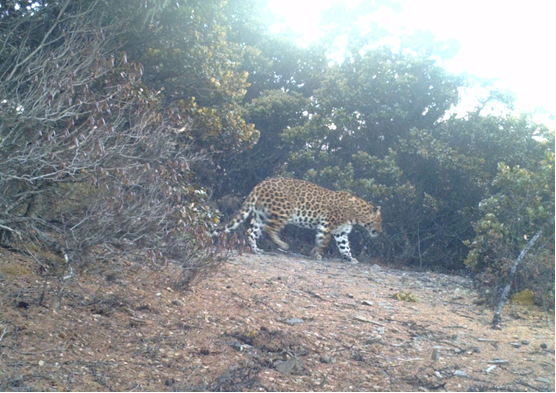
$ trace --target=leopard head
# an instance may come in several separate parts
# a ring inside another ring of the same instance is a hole
[[[364,227],[369,233],[371,237],[377,237],[382,231],[382,219],[381,215],[380,206],[374,208],[369,212],[365,212],[359,224]]]

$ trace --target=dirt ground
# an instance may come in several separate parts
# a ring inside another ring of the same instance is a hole
[[[178,269],[170,268],[155,272],[132,266],[109,274],[82,274],[67,281],[62,297],[57,282],[47,282],[34,273],[34,261],[0,248],[0,391],[555,391],[554,314],[513,305],[504,308],[502,330],[490,329],[493,312],[478,303],[470,279],[456,276],[389,269],[385,266],[367,264],[351,265],[334,259],[319,263],[298,255],[243,255],[230,260],[215,274],[186,292],[171,288]]]

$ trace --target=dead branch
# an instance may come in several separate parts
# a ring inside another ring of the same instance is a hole
[[[500,300],[492,321],[493,328],[500,329],[501,317],[501,312],[503,307],[508,300],[508,296],[510,292],[511,284],[517,271],[517,269],[520,263],[525,257],[530,249],[536,242],[539,238],[543,232],[544,227],[541,227],[538,232],[534,235],[521,252],[520,254],[513,264],[510,270],[508,280],[502,292]]]

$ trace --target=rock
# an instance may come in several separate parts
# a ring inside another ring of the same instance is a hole
[[[362,301],[363,306],[364,305],[373,306],[373,302],[371,301],[363,300],[365,301]]]
[[[517,342],[514,342],[510,343],[510,345],[516,348],[520,348],[521,347],[521,343]]]
[[[237,342],[227,342],[226,344],[231,347],[237,351],[242,351],[244,346],[241,343]]]
[[[434,349],[431,355],[431,360],[432,358],[433,362],[436,362],[437,361],[439,357],[439,353],[438,349]]]
[[[167,386],[170,387],[174,386],[175,382],[175,380],[171,378],[170,379],[166,379],[164,383],[166,387]]]
[[[535,381],[541,382],[546,384],[550,384],[550,380],[547,378],[540,377],[535,379],[537,380]]]
[[[381,338],[381,336],[374,336],[376,337],[371,337],[365,340],[364,343],[365,344],[373,344],[379,342]]]
[[[375,264],[369,268],[373,272],[379,272],[383,270],[379,265]]]
[[[291,318],[286,321],[287,324],[293,325],[298,324],[302,324],[304,322],[303,319],[297,318]]]
[[[336,359],[337,358],[326,355],[322,355],[324,356],[321,356],[319,360],[320,360],[321,363],[330,364],[334,364],[336,363]]]
[[[488,363],[495,364],[504,364],[509,363],[509,360],[497,359],[495,359],[491,361],[488,361]]]
[[[477,338],[477,341],[484,342],[498,342],[498,340],[492,339],[481,338]]]
[[[490,373],[492,371],[496,368],[498,367],[496,365],[492,365],[488,367],[485,371],[486,373]]]
[[[541,343],[540,347],[545,350],[547,349],[547,344],[543,342],[544,343]]]
[[[348,293],[347,296],[349,298],[354,298],[354,295],[350,293]]]
[[[284,361],[276,361],[274,368],[279,372],[286,375],[290,375],[294,367],[298,366],[299,361],[297,357],[293,357],[289,359]]]
[[[466,372],[465,372],[461,370],[457,370],[454,372],[454,376],[460,377],[464,378],[467,377],[467,376]]]
[[[529,345],[531,343],[527,340],[521,340],[521,344],[525,345]]]

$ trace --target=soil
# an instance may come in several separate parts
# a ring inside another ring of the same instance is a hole
[[[9,391],[555,391],[554,313],[510,304],[503,310],[501,330],[492,330],[491,325],[493,311],[480,303],[470,279],[459,276],[398,270],[375,264],[350,265],[333,259],[320,263],[298,255],[242,255],[229,260],[216,272],[186,292],[173,286],[178,269],[170,267],[156,271],[132,265],[118,271],[81,273],[65,281],[62,294],[59,280],[45,281],[36,271],[37,263],[19,254],[0,249],[0,390]]]

